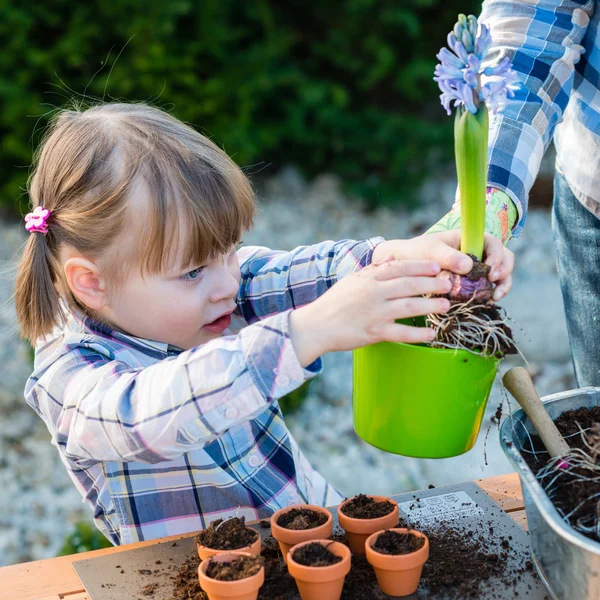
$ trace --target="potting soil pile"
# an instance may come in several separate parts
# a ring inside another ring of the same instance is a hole
[[[212,522],[207,529],[199,533],[196,538],[197,543],[212,549],[226,550],[243,548],[249,546],[257,540],[257,533],[245,526],[245,517],[239,518],[235,517],[224,521],[221,519]]]
[[[572,449],[563,462],[549,461],[549,455],[540,439],[537,435],[532,435],[529,441],[531,445],[520,450],[524,458],[546,492],[561,516],[577,531],[595,541],[600,541],[600,515],[598,502],[600,497],[600,407],[574,409],[563,412],[555,422],[559,431]]]

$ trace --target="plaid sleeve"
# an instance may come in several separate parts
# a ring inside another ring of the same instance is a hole
[[[251,323],[282,311],[298,308],[311,302],[322,295],[337,281],[345,276],[370,264],[374,248],[384,239],[378,237],[362,241],[344,240],[336,242],[327,241],[311,246],[302,246],[290,251],[273,251],[263,247],[246,247],[241,249],[238,254],[241,266],[241,283],[237,301],[239,314],[243,316],[247,323]]]
[[[263,411],[269,403],[291,391],[316,374],[313,370],[303,369],[298,361],[289,336],[289,311],[244,328],[238,335],[222,337],[144,368],[136,369],[87,347],[76,347],[50,365],[46,372],[34,373],[26,388],[26,398],[43,416],[57,444],[63,446],[68,457],[83,467],[102,461],[129,461],[153,463],[169,460],[202,446],[231,428],[252,419]]]
[[[498,64],[507,55],[512,62],[514,70],[518,73],[520,84],[515,94],[491,121],[490,128],[488,185],[503,191],[514,201],[519,213],[519,222],[513,234],[518,237],[525,220],[528,195],[538,173],[541,160],[567,105],[573,84],[574,68],[583,50],[581,44],[595,6],[595,0],[485,0],[480,20],[490,26],[493,43],[484,65]]]

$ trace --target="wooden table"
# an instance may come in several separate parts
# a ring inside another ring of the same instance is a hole
[[[81,560],[154,544],[159,541],[174,540],[195,535],[193,533],[128,545],[26,563],[0,568],[0,600],[90,600],[72,566],[73,561]],[[518,475],[514,473],[506,475],[497,476],[475,481],[487,494],[523,528],[527,529],[522,493]]]

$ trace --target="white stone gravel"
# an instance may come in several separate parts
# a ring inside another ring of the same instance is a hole
[[[18,224],[0,224],[0,255],[2,276],[0,280],[0,360],[3,368],[0,389],[0,565],[54,556],[73,522],[90,516],[60,462],[44,424],[23,401],[22,390],[29,371],[30,358],[26,347],[16,336],[14,309],[11,299],[14,271],[9,269],[24,237]],[[308,398],[298,413],[289,418],[290,428],[311,461],[347,496],[358,491],[388,493],[479,478],[512,470],[499,449],[496,427],[492,428],[487,443],[488,466],[484,462],[482,434],[473,450],[460,457],[442,460],[418,460],[391,455],[371,447],[357,438],[352,427],[351,398],[351,354],[343,353],[325,356],[326,372],[311,386]],[[286,249],[327,239],[362,238],[371,236],[406,237],[420,233],[445,213],[454,195],[454,178],[423,187],[424,205],[413,213],[397,208],[383,208],[367,214],[359,203],[347,200],[341,192],[339,180],[326,174],[307,184],[294,169],[288,168],[269,180],[261,191],[261,211],[255,229],[245,236],[245,243]],[[517,256],[514,290],[504,303],[511,316],[525,329],[521,344],[532,368],[537,372],[536,384],[543,395],[574,387],[562,305],[555,266],[548,210],[533,210],[522,238],[511,245]],[[502,396],[498,380],[491,394],[482,433]],[[544,305],[533,303],[543,297]]]

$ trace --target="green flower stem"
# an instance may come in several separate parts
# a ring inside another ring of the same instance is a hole
[[[461,251],[473,255],[482,260],[483,256],[486,206],[487,167],[488,135],[489,125],[487,107],[483,102],[475,115],[461,107],[457,108],[454,131],[455,135],[455,155],[461,207]]]

